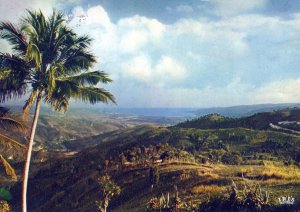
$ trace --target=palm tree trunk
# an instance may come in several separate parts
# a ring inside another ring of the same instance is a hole
[[[38,119],[40,107],[41,99],[41,92],[40,92],[36,101],[36,106],[32,124],[30,138],[28,146],[27,153],[24,170],[23,175],[22,197],[22,212],[26,212],[27,210],[27,188],[29,172],[29,168],[31,159],[32,149],[35,133]]]

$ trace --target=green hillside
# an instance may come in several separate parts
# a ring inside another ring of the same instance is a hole
[[[263,199],[266,190],[268,195],[266,207],[279,208],[278,198],[284,196],[293,196],[296,200],[300,200],[300,135],[273,130],[248,127],[217,127],[209,129],[205,129],[184,126],[187,122],[171,127],[153,126],[139,126],[61,143],[68,151],[61,151],[59,157],[53,153],[51,158],[42,162],[35,161],[31,170],[31,178],[29,182],[29,211],[97,211],[96,201],[101,199],[102,193],[97,179],[105,173],[111,177],[116,184],[120,186],[121,193],[109,202],[109,211],[145,211],[151,208],[160,207],[167,211],[175,205],[182,211],[199,210],[204,207],[209,208],[213,201],[215,205],[228,203],[232,194],[233,181],[237,188],[236,201],[240,201],[246,191]],[[277,121],[296,120],[298,109],[289,112],[285,111],[256,115],[244,119],[269,122],[268,116]],[[12,208],[18,212],[20,205],[20,197],[21,183],[16,183],[10,189],[13,195]],[[216,122],[223,122],[228,119],[218,115],[200,117],[208,124]],[[14,164],[20,176],[22,164]],[[293,211],[300,206],[298,201],[289,209]],[[262,193],[251,193],[259,185]],[[157,177],[152,181],[151,169],[155,171]]]
[[[183,128],[192,128],[207,129],[230,128],[241,127],[261,130],[265,130],[270,129],[270,123],[277,123],[283,121],[300,121],[300,108],[295,108],[291,109],[287,109],[279,110],[278,111],[258,113],[248,117],[236,118],[229,118],[222,116],[218,114],[211,114],[203,116],[199,118],[180,123],[176,126]]]

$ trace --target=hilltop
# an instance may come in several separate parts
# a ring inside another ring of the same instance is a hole
[[[300,108],[288,108],[286,109],[278,110],[270,112],[265,112],[257,113],[248,117],[234,118],[225,117],[219,114],[211,114],[207,115],[191,120],[186,121],[178,124],[177,126],[183,128],[211,129],[230,128],[241,127],[245,128],[261,130],[274,129],[271,124],[277,125],[288,124],[297,124],[298,121],[300,121]],[[295,126],[292,128],[295,129]]]

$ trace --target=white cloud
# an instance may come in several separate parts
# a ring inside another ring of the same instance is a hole
[[[276,81],[270,83],[259,88],[255,91],[255,101],[258,102],[264,103],[273,102],[278,102],[282,103],[287,102],[299,102],[300,100],[299,89],[300,91],[300,78],[296,78],[298,79],[291,79]]]
[[[53,8],[56,7],[58,2],[55,0],[42,0],[44,1],[36,0],[21,0],[23,1],[17,0],[9,0],[11,1],[4,0],[0,0],[0,20],[8,20],[17,23],[21,17],[23,17],[26,13],[26,9],[33,9],[35,10],[40,9],[46,14],[51,14]]]
[[[147,32],[142,30],[132,30],[123,35],[120,41],[120,49],[121,49],[125,52],[136,52],[144,46],[149,41]]]
[[[140,29],[147,30],[150,34],[156,38],[162,37],[161,36],[165,29],[165,27],[162,23],[155,19],[150,19],[142,16],[136,15],[135,16],[127,18],[120,19],[118,23],[117,22],[117,26],[124,30],[131,30]]]
[[[231,26],[229,23],[217,22],[204,22],[193,20],[188,19],[184,19],[179,21],[172,26],[172,30],[179,36],[194,36],[195,41],[198,40],[203,43],[210,43],[212,48],[217,48],[215,52],[219,55],[223,49],[231,52],[231,56],[233,54],[238,55],[242,55],[248,51],[248,46],[244,39],[247,35],[242,30],[236,29],[236,25]]]
[[[136,92],[132,93],[131,100],[135,101],[137,106],[160,107],[206,107],[227,106],[266,103],[291,103],[300,101],[300,97],[298,93],[300,86],[300,79],[288,79],[267,84],[261,87],[255,88],[250,85],[240,83],[236,81],[225,87],[207,87],[202,89],[196,88],[175,88],[153,87],[151,89],[143,90],[139,90]],[[129,105],[131,104],[121,97],[120,98],[123,104]]]
[[[163,55],[158,63],[155,68],[155,69],[159,76],[160,75],[169,78],[169,77],[177,79],[184,78],[187,73],[187,72],[184,66],[175,61],[174,59],[168,56]]]
[[[300,51],[295,47],[300,33],[300,14],[295,14],[288,19],[281,19],[280,17],[249,14],[241,14],[264,6],[265,1],[231,1],[211,0],[212,4],[217,5],[219,14],[228,16],[227,18],[211,20],[205,19],[181,19],[168,25],[156,20],[139,15],[123,18],[113,23],[109,15],[100,5],[85,9],[78,7],[73,9],[74,16],[83,16],[87,18],[77,26],[79,20],[74,19],[70,23],[78,34],[89,34],[94,40],[90,49],[99,57],[100,66],[111,75],[115,82],[111,85],[113,90],[117,91],[116,95],[120,106],[132,106],[134,101],[136,106],[179,107],[216,106],[278,102],[294,102],[300,100],[297,96],[300,83],[300,79],[294,76],[300,66]],[[0,43],[1,48],[7,48],[6,44]],[[29,3],[24,2],[20,3],[24,7]],[[50,4],[48,0],[45,5]],[[0,17],[4,15],[0,13]]]
[[[125,69],[131,77],[135,78],[139,80],[146,81],[152,78],[152,69],[151,64],[149,60],[150,59],[146,57],[148,56],[143,55],[139,55],[127,63],[123,65]]]
[[[134,58],[130,61],[123,64],[123,68],[124,72],[128,73],[131,77],[149,84],[153,84],[157,86],[163,86],[166,81],[175,80],[179,80],[185,78],[187,73],[185,67],[177,62],[172,58],[168,56],[164,55],[160,58],[156,64],[153,64],[150,57],[143,54]]]
[[[106,11],[100,6],[96,6],[87,10],[87,24],[99,24],[108,29],[113,26],[108,15]]]
[[[117,96],[121,105],[131,105],[122,97],[122,93],[130,92],[137,106],[203,106],[245,104],[292,101],[294,97],[286,92],[281,95],[279,91],[272,94],[273,88],[268,88],[273,84],[265,84],[261,87],[261,82],[269,83],[277,79],[276,73],[289,61],[292,55],[281,52],[284,48],[289,49],[294,48],[289,43],[271,51],[277,42],[288,39],[296,39],[300,32],[300,16],[295,15],[290,19],[281,19],[277,17],[271,17],[260,15],[239,15],[224,19],[211,21],[200,19],[182,19],[172,24],[166,25],[157,20],[137,15],[121,19],[114,23],[109,19],[108,13],[98,7],[98,11],[104,14],[104,21],[108,27],[103,27],[100,23],[83,25],[78,28],[78,33],[87,33],[95,39],[92,49],[103,62],[107,71],[111,73],[115,80],[117,89],[121,93]],[[251,6],[244,6],[244,10],[258,7],[258,3]],[[142,96],[147,96],[148,100],[143,99]],[[265,93],[260,97],[258,93]]]

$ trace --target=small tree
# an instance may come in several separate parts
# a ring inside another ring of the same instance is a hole
[[[124,154],[123,152],[120,156],[121,165],[124,166],[127,161],[127,159],[125,155]]]
[[[100,201],[96,201],[97,206],[100,212],[106,212],[110,200],[115,196],[119,195],[121,191],[120,187],[113,181],[109,175],[106,174],[97,179],[100,185],[100,189],[102,194],[101,199]]]

